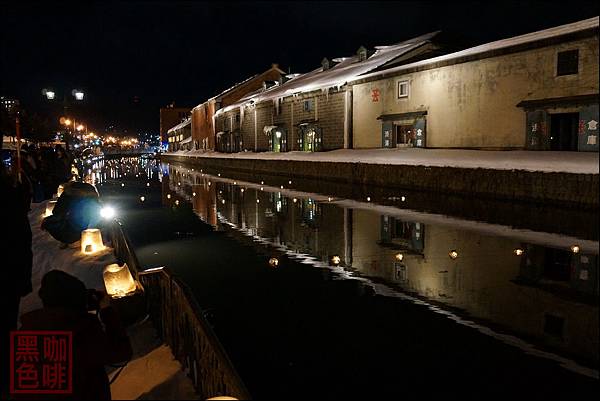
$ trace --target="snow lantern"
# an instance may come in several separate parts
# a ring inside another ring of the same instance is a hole
[[[113,298],[121,298],[133,294],[136,290],[136,284],[126,263],[120,266],[117,263],[106,266],[103,272],[103,278],[107,294]]]
[[[233,397],[227,396],[215,396],[217,397],[213,397],[206,399],[209,400],[238,400],[238,399]]]
[[[55,200],[50,200],[46,205],[46,207],[44,217],[48,217],[52,215],[53,214],[53,210],[56,205],[57,201]]]
[[[57,197],[60,197],[64,191],[64,186],[61,184],[60,184],[57,189]]]
[[[95,253],[104,249],[101,233],[100,229],[93,228],[95,229],[86,229],[82,231],[81,238],[81,252],[85,254],[91,254]]]

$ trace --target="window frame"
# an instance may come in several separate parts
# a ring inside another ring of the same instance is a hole
[[[555,77],[561,77],[574,75],[578,75],[580,72],[580,53],[579,48],[572,48],[574,49],[569,49],[557,51],[555,61]],[[575,72],[571,72],[571,70],[562,73],[558,70],[560,70],[560,56],[568,53],[575,53],[577,56],[577,62],[575,66]]]
[[[407,79],[403,80],[398,80],[397,83],[397,99],[405,99],[409,97],[410,93],[410,81]],[[400,91],[400,89],[403,84],[407,85],[406,86],[406,94],[402,95]]]

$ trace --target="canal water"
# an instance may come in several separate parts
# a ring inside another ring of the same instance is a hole
[[[513,224],[509,213],[486,221],[434,212],[436,201],[447,212],[447,202],[438,196],[410,193],[389,193],[381,189],[362,189],[353,196],[342,188],[321,183],[296,182],[290,177],[257,177],[247,174],[205,170],[183,165],[170,165],[148,158],[124,158],[95,162],[88,169],[105,202],[115,207],[144,268],[167,266],[191,287],[206,316],[254,398],[359,397],[399,397],[409,395],[436,395],[469,397],[495,395],[549,397],[591,394],[598,386],[598,228],[589,211],[570,211],[548,215],[546,231],[539,231],[539,221],[528,224],[522,205],[513,205],[519,211]],[[466,200],[458,210],[485,209]],[[427,198],[427,207],[420,208],[410,201],[418,197]],[[541,213],[538,208],[531,207],[531,216]]]

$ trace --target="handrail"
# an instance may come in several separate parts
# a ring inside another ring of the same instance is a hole
[[[248,391],[214,332],[205,318],[190,288],[166,267],[142,271],[136,256],[119,222],[114,223],[111,235],[116,257],[121,263],[125,261],[144,288],[149,314],[159,335],[170,347],[175,358],[179,361],[192,382],[202,400],[218,396],[230,396],[242,400],[251,399]]]

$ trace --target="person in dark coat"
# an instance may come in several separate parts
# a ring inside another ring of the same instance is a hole
[[[0,272],[0,304],[2,308],[0,315],[0,354],[2,358],[0,362],[0,385],[1,397],[8,393],[8,383],[9,373],[8,360],[5,356],[10,347],[9,340],[10,331],[16,329],[19,310],[20,299],[32,291],[31,277],[32,273],[32,234],[27,212],[29,208],[25,189],[13,173],[9,172],[4,163],[0,162],[0,220],[4,234],[0,240],[0,253],[3,259]],[[2,137],[0,134],[0,147]]]
[[[79,182],[71,182],[63,184],[64,188],[63,194],[59,198],[53,210],[53,214],[42,221],[42,229],[46,230],[56,239],[64,244],[70,244],[79,240],[82,231],[88,228],[96,228],[100,219],[100,206],[98,193],[92,185]]]
[[[21,330],[32,330],[71,331],[73,340],[73,394],[56,397],[63,399],[86,400],[111,400],[110,387],[105,365],[125,362],[132,358],[132,349],[130,341],[116,310],[110,306],[108,295],[96,291],[89,292],[83,283],[75,277],[59,270],[52,270],[43,277],[39,295],[43,303],[43,308],[22,315],[21,320],[22,325]],[[97,305],[90,305],[90,295],[94,295],[98,298],[92,297]],[[98,315],[88,313],[88,309],[96,309]]]

